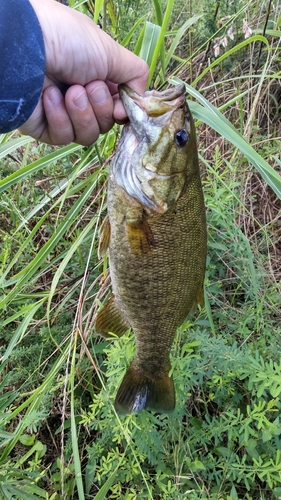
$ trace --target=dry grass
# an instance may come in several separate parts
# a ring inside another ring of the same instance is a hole
[[[264,79],[262,85],[258,88],[260,77],[266,63],[266,55],[264,47],[257,43],[252,47],[248,47],[231,62],[231,68],[227,71],[223,63],[209,71],[196,87],[212,104],[218,108],[223,106],[237,96],[246,93],[242,98],[237,98],[237,102],[224,111],[225,115],[230,121],[279,174],[281,170],[276,159],[280,158],[281,136],[281,122],[280,118],[281,100],[281,83],[280,79],[268,76],[280,73],[280,50],[281,38],[271,37],[270,42],[271,53],[267,64],[266,73],[268,77]],[[237,218],[237,222],[253,246],[256,255],[261,257],[264,267],[273,283],[278,285],[281,279],[281,201],[255,170],[240,157],[240,167],[236,157],[237,178],[241,184],[241,210]],[[213,130],[203,123],[199,128],[198,143],[205,159],[212,164],[216,147],[219,147],[221,157],[233,162],[233,151],[230,145]],[[214,59],[213,40],[192,61],[192,74],[195,79]],[[266,28],[265,15],[269,5],[267,1],[251,21],[251,26],[257,29]],[[180,71],[177,76],[190,84],[190,66],[185,66]],[[271,20],[277,22],[277,7],[273,12],[274,16]]]

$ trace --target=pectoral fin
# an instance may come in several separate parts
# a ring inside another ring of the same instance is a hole
[[[107,215],[103,222],[100,229],[100,237],[98,249],[98,257],[101,258],[105,255],[109,246],[110,238],[110,224],[108,216]]]
[[[151,251],[154,246],[155,248],[155,241],[150,227],[144,215],[141,220],[136,223],[132,224],[133,223],[127,223],[126,227],[126,231],[128,240],[131,250],[134,255],[141,255]]]
[[[101,335],[107,338],[113,338],[113,335],[110,335],[110,332],[120,337],[131,327],[128,323],[124,318],[122,314],[116,305],[114,295],[112,294],[105,306],[101,309],[97,315],[95,323],[95,329],[96,333]]]

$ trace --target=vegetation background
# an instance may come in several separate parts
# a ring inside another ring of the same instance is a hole
[[[208,222],[208,254],[205,293],[205,308],[186,321],[179,330],[172,352],[172,363],[177,395],[177,409],[169,416],[145,412],[120,419],[113,409],[113,398],[134,351],[133,334],[129,332],[119,340],[107,342],[93,334],[93,319],[110,288],[106,257],[102,262],[97,259],[98,230],[106,213],[106,182],[110,159],[121,131],[117,126],[88,149],[74,144],[64,147],[50,147],[14,133],[0,136],[0,268],[0,357],[0,499],[91,499],[236,500],[281,499],[281,361],[280,257],[281,251],[281,166],[280,3],[269,0],[165,0],[71,1],[69,7],[80,9],[96,21],[118,41],[150,63],[150,86],[161,88],[180,79],[185,82],[189,101],[196,123]]]

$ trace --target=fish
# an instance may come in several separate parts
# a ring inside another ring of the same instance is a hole
[[[112,294],[97,314],[95,322],[95,332],[106,337],[121,336],[131,327],[134,333],[136,346],[135,356],[129,367],[117,392],[114,405],[118,415],[134,414],[144,410],[154,411],[158,413],[171,413],[175,407],[175,390],[171,370],[170,353],[177,330],[192,309],[204,304],[203,288],[205,271],[207,246],[207,234],[205,208],[199,166],[195,127],[185,96],[185,87],[181,84],[163,91],[151,90],[140,96],[125,84],[120,84],[119,93],[129,120],[124,126],[109,173],[108,186],[107,216],[102,225],[99,246],[99,257],[104,256],[108,250],[110,276],[112,284]]]

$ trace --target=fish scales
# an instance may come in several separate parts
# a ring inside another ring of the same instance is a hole
[[[125,376],[116,396],[115,405],[120,414],[135,413],[143,409],[165,412],[173,411],[175,405],[174,384],[169,374],[170,366],[170,352],[176,332],[194,305],[201,302],[206,258],[206,226],[204,202],[199,169],[194,125],[185,100],[182,86],[162,92],[147,93],[144,99],[126,87],[121,94],[130,122],[123,133],[118,151],[110,170],[108,190],[108,223],[100,244],[101,252],[109,248],[109,261],[113,295],[107,304],[98,314],[96,322],[96,331],[104,335],[112,332],[121,335],[128,327],[132,327],[136,341],[136,352],[135,357]],[[153,116],[152,99],[156,99],[157,117]]]

